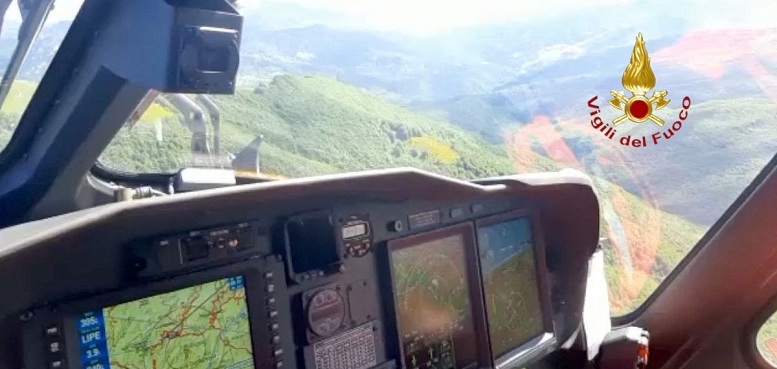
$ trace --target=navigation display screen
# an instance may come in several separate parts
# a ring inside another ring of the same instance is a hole
[[[531,222],[529,218],[519,218],[514,220],[478,228],[478,241],[490,339],[495,358],[500,356],[541,334],[544,330],[538,279],[535,258]]]
[[[461,233],[428,240],[391,245],[391,262],[400,335],[404,352],[405,368],[432,368],[448,369],[467,368],[477,363],[476,349],[471,338],[475,336],[471,310],[465,250],[466,245],[465,238]]]
[[[79,316],[76,323],[80,340],[80,352],[83,369],[170,368],[205,369],[216,368],[233,369],[254,367],[244,281],[243,276],[236,276],[97,310],[87,312]]]

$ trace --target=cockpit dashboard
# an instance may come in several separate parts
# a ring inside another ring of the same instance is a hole
[[[2,358],[1,367],[93,369],[126,368],[273,368],[340,369],[436,368],[443,369],[515,368],[541,360],[580,341],[587,260],[595,250],[599,232],[598,203],[588,178],[574,171],[496,178],[469,183],[413,169],[393,169],[259,184],[108,205],[1,230],[0,294],[18,297],[0,307],[3,316],[0,342],[11,354]]]

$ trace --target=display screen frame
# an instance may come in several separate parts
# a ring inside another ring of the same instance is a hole
[[[490,216],[475,221],[475,235],[477,242],[478,265],[480,269],[480,253],[479,230],[485,228],[521,219],[526,219],[530,222],[531,235],[538,286],[538,291],[543,331],[503,353],[490,352],[496,369],[510,367],[529,360],[536,355],[550,349],[556,344],[551,301],[551,294],[548,281],[549,275],[546,258],[546,248],[543,230],[538,212],[531,209],[519,209]],[[485,305],[485,290],[483,294],[484,312],[486,323],[486,330],[489,331],[488,318],[488,311]],[[481,269],[478,273],[479,282],[483,283]],[[490,342],[490,334],[487,334],[487,338]],[[491,343],[488,347],[493,351]]]
[[[400,331],[400,315],[396,305],[395,278],[393,268],[394,259],[393,253],[400,250],[421,246],[427,243],[455,236],[463,236],[465,263],[470,302],[470,309],[475,337],[475,342],[487,342],[488,338],[486,328],[484,300],[482,286],[479,279],[478,260],[476,242],[475,226],[473,222],[467,222],[388,241],[387,246],[388,263],[387,268],[390,278],[390,284],[391,308],[393,312],[398,348],[400,367],[404,367],[405,353],[402,335]],[[474,368],[484,367],[490,365],[491,359],[489,350],[484,350],[480,345],[476,345],[476,362]]]
[[[223,268],[203,271],[190,275],[186,275],[133,287],[66,304],[62,306],[60,311],[62,331],[65,344],[65,358],[68,368],[78,369],[83,368],[80,349],[80,335],[77,328],[79,317],[84,313],[189,288],[232,277],[242,276],[245,290],[245,301],[248,313],[247,321],[251,338],[253,365],[255,369],[274,364],[270,361],[266,362],[261,358],[272,358],[272,353],[266,342],[269,338],[259,334],[268,330],[263,319],[256,318],[267,316],[268,312],[264,291],[265,283],[264,270],[241,263]]]

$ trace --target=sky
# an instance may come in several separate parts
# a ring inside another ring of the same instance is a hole
[[[415,33],[435,33],[451,29],[519,18],[536,18],[542,16],[551,16],[584,8],[590,9],[598,7],[632,2],[634,0],[564,0],[542,1],[504,0],[331,0],[238,0],[245,13],[261,12],[270,5],[277,6],[281,4],[298,5],[341,14],[342,18],[367,28]]]
[[[433,34],[451,29],[510,20],[548,18],[567,13],[583,10],[589,11],[614,5],[631,4],[636,11],[642,6],[655,10],[655,5],[631,0],[552,0],[538,1],[516,0],[238,0],[242,12],[248,16],[256,14],[277,17],[281,25],[287,19],[301,19],[333,26],[364,28],[416,34]],[[683,3],[671,5],[679,13],[698,20],[700,24],[708,23],[714,26],[725,24],[748,24],[754,26],[777,26],[773,14],[777,14],[777,0],[751,0],[748,7],[741,7],[741,0],[687,0]],[[83,0],[55,0],[55,7],[48,22],[73,20]],[[15,0],[5,19],[21,20]]]
[[[702,28],[739,27],[776,27],[777,0],[748,0],[743,8],[743,0],[684,0],[680,3],[657,3],[633,0],[548,0],[541,1],[523,0],[238,0],[245,14],[262,14],[270,10],[285,9],[317,9],[330,20],[330,26],[348,26],[417,34],[432,34],[447,30],[510,20],[552,18],[560,15],[578,12],[588,14],[602,8],[626,5],[627,11],[640,12],[667,11],[672,14],[685,17],[692,20],[693,25]]]
[[[345,22],[347,26],[421,34],[431,34],[450,29],[506,20],[519,17],[536,18],[542,15],[553,15],[582,8],[593,8],[633,1],[635,0],[563,0],[543,1],[503,0],[238,0],[243,14],[260,14],[271,8],[276,12],[288,9],[298,10],[305,8],[310,16],[315,11],[321,12],[323,23]],[[74,18],[83,0],[55,0],[55,6],[47,22],[57,22]],[[22,20],[14,0],[6,15],[6,19]]]

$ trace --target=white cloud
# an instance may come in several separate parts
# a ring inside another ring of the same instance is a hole
[[[448,29],[523,18],[551,17],[560,13],[570,12],[583,8],[593,8],[630,2],[634,0],[589,0],[585,1],[575,0],[535,1],[511,0],[404,0],[282,0],[286,2],[295,3],[306,7],[338,11],[351,20],[358,20],[362,26],[377,29],[418,33],[432,33]],[[244,12],[261,12],[264,0],[239,0]]]
[[[634,0],[553,0],[539,1],[517,0],[238,0],[243,14],[260,14],[272,4],[297,5],[288,9],[305,9],[313,12],[299,15],[306,17],[319,13],[323,23],[335,23],[329,26],[366,28],[420,34],[428,34],[455,28],[511,20],[549,18],[565,13],[623,4],[632,4],[636,7],[645,5]],[[777,10],[777,3],[773,0],[751,0],[744,8],[741,0],[689,0],[671,6],[680,14],[691,20],[695,27],[704,28],[777,26],[773,15]],[[49,23],[73,19],[84,0],[55,0],[55,8],[49,16]],[[6,15],[6,19],[22,20],[14,0]],[[339,13],[338,17],[330,16]]]
[[[774,15],[777,11],[777,1],[770,0],[686,0],[681,2],[656,5],[644,1],[628,0],[553,0],[538,1],[521,0],[239,0],[245,13],[260,12],[270,4],[292,4],[309,9],[317,9],[322,13],[338,13],[343,16],[333,23],[321,22],[336,27],[354,27],[422,34],[433,33],[449,29],[505,21],[515,21],[523,19],[551,19],[561,14],[595,10],[599,8],[627,4],[623,11],[630,12],[669,10],[671,14],[687,19],[694,28],[702,28],[777,27]]]

